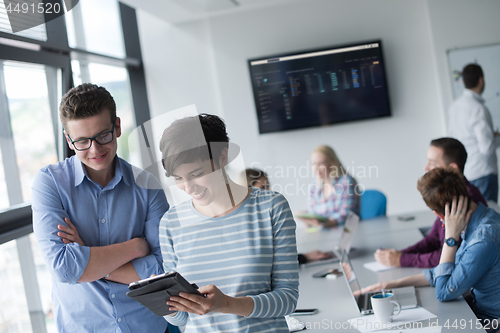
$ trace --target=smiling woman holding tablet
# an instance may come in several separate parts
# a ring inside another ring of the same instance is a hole
[[[295,235],[295,223],[287,201],[282,195],[276,192],[238,185],[226,173],[225,168],[231,158],[228,150],[234,147],[229,141],[223,121],[216,116],[203,114],[178,120],[165,130],[160,145],[163,166],[167,176],[175,182],[170,188],[181,190],[193,198],[177,205],[166,213],[160,224],[160,241],[165,271],[178,271],[190,282],[201,286],[198,291],[207,297],[181,293],[179,297],[171,297],[167,303],[176,315],[163,317],[172,324],[178,326],[186,325],[186,332],[204,332],[208,330],[234,332],[244,330],[248,332],[289,332],[284,316],[292,313],[295,309],[298,297],[298,265]]]

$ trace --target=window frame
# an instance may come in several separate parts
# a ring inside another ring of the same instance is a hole
[[[37,50],[2,44],[0,48],[0,60],[10,60],[45,65],[62,69],[62,95],[74,86],[71,65],[71,60],[78,60],[125,67],[128,72],[133,109],[137,126],[141,126],[143,131],[151,131],[146,123],[150,120],[150,111],[147,93],[146,82],[143,63],[136,12],[134,8],[119,2],[119,8],[124,41],[126,58],[122,59],[69,47],[65,20],[62,16],[46,23],[47,41],[42,41],[3,32],[0,32],[0,38],[38,45],[41,49]],[[15,205],[4,211],[0,211],[0,245],[12,239],[26,235],[33,231],[20,221],[30,219],[32,214],[25,209],[20,210],[17,214],[24,214],[21,219],[12,219],[7,215],[3,215],[10,210],[18,211]],[[63,136],[57,131],[55,138],[60,138],[56,146],[58,152],[63,151],[62,156],[58,154],[60,161],[75,154],[66,144]],[[150,165],[154,159],[149,150],[140,152],[143,165]],[[56,131],[59,123],[58,115],[55,109],[51,108],[52,122]],[[150,171],[158,178],[160,173],[155,169]],[[64,6],[63,0],[59,0],[60,4]],[[6,126],[10,126],[9,120]]]
[[[10,45],[0,43],[0,61],[15,61],[50,66],[61,70],[62,80],[61,85],[62,95],[74,86],[71,60],[75,59],[125,67],[128,73],[132,102],[136,122],[145,132],[145,123],[150,120],[150,115],[145,76],[142,60],[136,12],[133,8],[118,1],[125,48],[126,57],[122,59],[69,47],[65,20],[62,16],[46,23],[47,41],[42,41],[3,32],[0,32],[0,38],[11,40]],[[19,259],[21,266],[23,280],[33,333],[46,333],[46,329],[32,249],[28,236],[33,231],[31,203],[23,203],[0,211],[0,245],[12,240],[16,240]],[[58,116],[58,108],[53,106],[54,92],[49,89],[49,101],[51,105],[51,115],[59,161],[74,154],[69,148],[64,139]],[[1,117],[6,116],[5,127],[0,131],[5,131],[7,135],[7,140],[12,139],[6,144],[11,146],[8,153],[17,162],[8,107],[0,113]],[[143,165],[149,165],[153,157],[149,152],[140,151]],[[18,185],[14,184],[14,192],[20,192],[20,180],[18,176]],[[15,201],[19,201],[19,193],[14,193]],[[65,0],[55,0],[59,2],[63,8]],[[28,47],[14,45],[28,43]],[[158,170],[150,170],[158,177]],[[43,0],[44,3],[55,2],[52,0]],[[7,170],[4,171],[7,179]],[[51,18],[46,15],[46,20]],[[12,202],[9,193],[9,201]]]

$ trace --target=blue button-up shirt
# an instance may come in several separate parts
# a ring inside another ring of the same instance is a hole
[[[478,317],[485,319],[500,318],[500,214],[480,203],[471,217],[468,225],[462,235],[463,241],[456,254],[455,263],[443,263],[432,269],[423,271],[425,276],[432,286],[436,286],[436,295],[439,301],[453,300],[471,289],[475,298],[474,311]]]
[[[77,283],[87,266],[90,255],[90,247],[103,246],[119,243],[138,237],[147,238],[151,251],[150,255],[132,260],[132,264],[141,279],[162,273],[162,263],[159,242],[159,221],[169,207],[165,195],[156,179],[151,174],[143,173],[141,177],[150,178],[143,183],[157,183],[156,189],[146,189],[137,185],[131,165],[118,157],[115,158],[115,176],[104,188],[89,178],[80,160],[74,156],[56,164],[47,166],[39,171],[33,183],[32,203],[34,232],[41,252],[53,278],[53,309],[59,332],[117,332],[124,333],[147,332],[164,332],[167,324],[164,319],[155,315],[142,305],[127,296],[128,286],[103,279],[88,283]],[[58,234],[57,224],[65,225],[65,216],[75,225],[85,246],[76,243],[64,244]]]

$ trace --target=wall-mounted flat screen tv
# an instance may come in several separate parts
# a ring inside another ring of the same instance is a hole
[[[268,133],[315,126],[320,126],[356,120],[390,116],[391,112],[381,40],[328,48],[319,50],[307,51],[248,60],[260,133]]]

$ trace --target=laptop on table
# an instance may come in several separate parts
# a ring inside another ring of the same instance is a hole
[[[349,256],[345,250],[341,257],[340,264],[343,274],[349,287],[349,290],[361,314],[365,315],[373,313],[370,297],[380,293],[380,291],[364,293],[361,293],[361,288],[351,263]],[[396,300],[400,305],[402,309],[416,308],[418,305],[415,291],[415,287],[411,286],[412,287],[395,288],[386,290],[386,292],[393,294]]]
[[[329,262],[336,262],[340,261],[343,252],[345,251],[348,253],[350,252],[351,248],[352,239],[357,228],[360,220],[359,216],[353,212],[349,212],[344,225],[342,227],[342,235],[339,242],[330,253],[332,254],[332,257],[314,262],[312,264],[324,263]],[[307,266],[309,263],[306,263]]]

